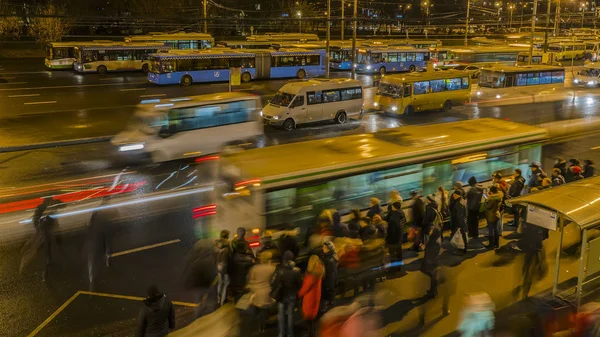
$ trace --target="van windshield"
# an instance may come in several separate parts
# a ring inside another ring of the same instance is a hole
[[[394,85],[386,83],[380,83],[377,93],[378,94],[382,96],[386,96],[394,98],[398,98],[402,97],[402,95],[403,87],[398,85]]]
[[[579,75],[586,76],[596,76],[596,77],[600,75],[600,69],[588,68],[583,68],[579,73]]]
[[[292,101],[295,95],[293,94],[285,93],[280,91],[271,99],[270,104],[277,106],[286,107],[288,107]]]
[[[134,115],[131,120],[129,124],[129,129],[133,131],[138,130],[148,135],[152,135],[157,134],[161,127],[167,124],[165,118],[160,116],[144,116]]]

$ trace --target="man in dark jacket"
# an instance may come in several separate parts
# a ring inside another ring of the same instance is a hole
[[[171,301],[167,300],[166,296],[158,290],[156,286],[150,286],[147,291],[148,297],[143,301],[145,306],[140,311],[138,318],[138,326],[136,334],[137,337],[165,337],[170,331],[175,329],[175,313]]]
[[[420,195],[418,191],[411,192],[412,198],[413,203],[411,207],[412,221],[412,226],[421,230],[425,209],[425,204]],[[421,231],[418,240],[413,247],[414,250],[419,251],[419,244],[424,243],[422,239],[426,234]]]
[[[335,299],[338,281],[338,259],[335,250],[334,244],[330,241],[326,241],[323,245],[323,252],[321,256],[321,259],[325,268],[325,273],[322,282],[321,300],[319,310],[322,313],[326,313],[327,311],[335,306]]]
[[[227,291],[230,281],[230,277],[228,272],[229,268],[229,263],[231,256],[231,250],[229,240],[229,230],[221,230],[219,239],[215,241],[214,249],[216,266],[218,278],[218,288],[217,286],[218,301],[219,305],[223,305],[227,297]]]
[[[551,175],[552,186],[558,186],[562,185],[566,183],[564,178],[559,168],[554,168],[553,170],[552,177]]]
[[[569,165],[564,175],[564,176],[566,183],[569,183],[575,180],[582,179],[580,178],[574,178],[579,175],[583,170],[580,165],[580,163],[578,159],[569,159]]]
[[[531,176],[528,182],[528,186],[530,189],[536,187],[540,188],[543,178],[547,177],[546,176],[545,172],[541,169],[540,164],[536,162],[532,162],[530,165],[531,172]]]
[[[297,230],[293,229],[284,232],[281,236],[279,240],[279,251],[282,258],[286,251],[290,251],[296,257],[299,252],[298,242],[297,235],[298,237]]]
[[[421,267],[421,271],[425,274],[430,277],[431,282],[430,287],[428,294],[434,298],[437,293],[437,278],[436,271],[438,267],[438,261],[441,248],[441,232],[439,228],[435,226],[431,226],[429,232],[429,238],[427,242],[425,247],[424,256]]]
[[[584,160],[583,175],[584,178],[589,178],[594,176],[595,174],[595,166],[592,160]]]
[[[508,198],[516,198],[520,196],[525,185],[526,180],[522,175],[522,170],[518,168],[514,170],[514,174],[512,183],[509,188],[508,193]],[[521,213],[523,207],[514,203],[512,207],[514,218],[511,225],[518,227],[520,223]]]
[[[231,279],[231,290],[234,296],[235,301],[239,300],[244,293],[248,273],[254,262],[254,256],[249,244],[245,239],[246,230],[241,227],[237,229],[237,236],[233,239],[231,244],[232,250],[232,255],[231,262],[229,266],[229,275]]]
[[[481,199],[483,194],[483,189],[477,185],[477,181],[475,177],[471,176],[468,181],[470,188],[467,194],[467,219],[468,231],[469,237],[473,238],[477,238],[479,235],[479,215],[481,203]]]
[[[333,223],[333,232],[335,237],[348,237],[349,235],[349,228],[347,224],[341,222],[341,217],[339,213],[340,212],[335,211],[332,213]]]
[[[562,158],[558,157],[557,159],[556,157],[556,161],[553,167],[554,169],[558,169],[560,171],[560,175],[564,176],[566,174],[567,168],[567,162]]]
[[[464,244],[463,254],[467,252],[467,214],[466,203],[463,197],[463,192],[460,190],[455,190],[451,197],[451,200],[454,200],[450,209],[451,220],[452,230],[452,237],[454,236],[457,230],[461,230],[462,237]]]
[[[402,209],[400,201],[395,201],[392,205],[391,211],[388,218],[388,231],[386,239],[386,243],[389,249],[390,258],[392,262],[402,261],[402,249],[401,245],[402,241],[402,237],[404,232],[404,227],[406,224],[406,217]]]
[[[272,292],[279,288],[279,294],[271,294],[276,296],[275,300],[278,302],[278,314],[279,336],[293,337],[294,313],[294,309],[296,304],[298,291],[301,289],[302,281],[301,273],[299,269],[295,267],[294,256],[290,251],[286,251],[283,255],[281,264],[277,266],[271,281],[271,286]]]
[[[453,192],[460,191],[459,194],[463,200],[465,198],[466,194],[465,190],[464,190],[462,182],[459,181],[454,184]],[[450,210],[453,206],[453,202],[454,203],[458,201],[462,199],[457,199],[451,197],[449,202],[449,206]]]
[[[428,233],[430,228],[435,225],[436,219],[440,220],[442,219],[438,219],[439,214],[438,209],[438,205],[435,199],[435,195],[428,195],[426,198],[426,207],[421,228],[423,233]]]

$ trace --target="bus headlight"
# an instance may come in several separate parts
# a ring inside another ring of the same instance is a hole
[[[142,143],[137,143],[139,144],[134,144],[124,145],[119,147],[119,152],[125,152],[129,151],[140,150],[144,148],[144,144]]]
[[[579,83],[579,80],[578,79],[574,79],[574,83],[577,84]]]
[[[261,118],[263,115],[263,111],[261,110],[259,114],[260,114]]]
[[[394,106],[390,108],[392,109],[391,110],[394,112],[398,110],[399,109],[395,106]]]
[[[374,102],[374,107],[378,107],[378,102]]]
[[[273,116],[273,118],[272,116],[273,120],[278,120],[279,118],[279,116]]]
[[[498,99],[502,98],[501,97],[501,95],[497,94],[496,97]]]
[[[596,81],[592,81],[594,80],[587,82],[588,85],[593,85],[591,86],[596,85]]]
[[[371,70],[372,68],[372,66],[371,65],[367,65],[366,68],[367,70]]]
[[[481,91],[477,91],[476,94],[477,96],[481,96]]]

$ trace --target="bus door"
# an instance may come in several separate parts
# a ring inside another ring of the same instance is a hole
[[[256,60],[255,59],[256,75],[256,79],[266,79],[270,78],[271,58],[271,54],[268,52],[258,52],[255,54]]]
[[[403,90],[400,107],[398,113],[403,113],[407,105],[412,105],[414,110],[416,110],[416,108],[414,104],[414,98],[412,88],[412,84],[408,83],[403,83]]]

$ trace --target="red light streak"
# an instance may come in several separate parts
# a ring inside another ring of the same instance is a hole
[[[261,182],[261,180],[259,179],[249,179],[251,180],[247,180],[235,183],[235,187],[237,187],[252,184],[260,184]]]
[[[218,160],[221,158],[218,156],[207,156],[205,157],[200,157],[195,159],[195,163],[205,162],[206,161]]]

